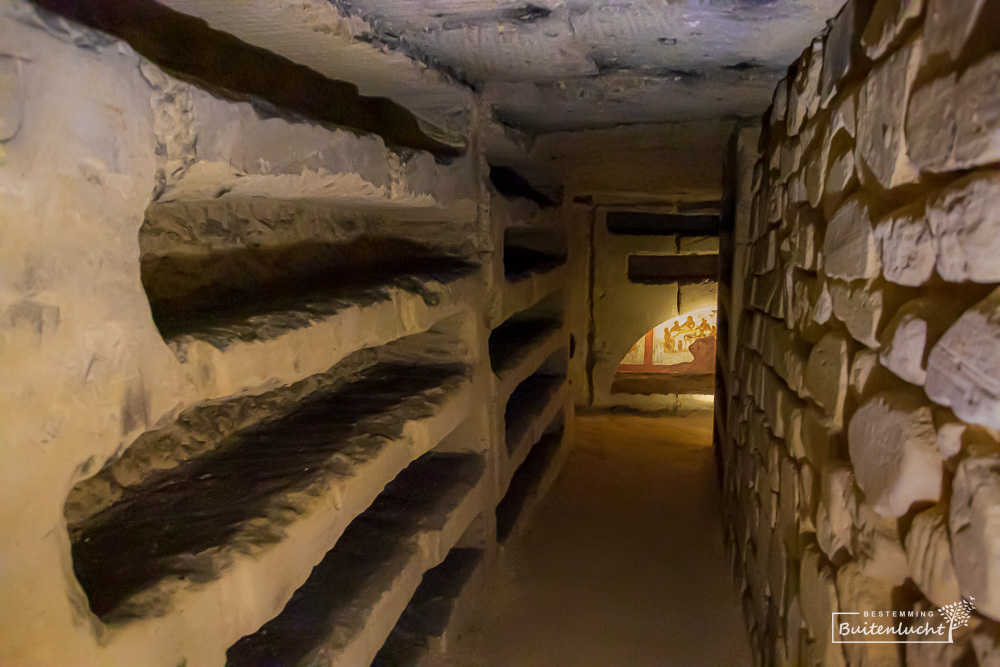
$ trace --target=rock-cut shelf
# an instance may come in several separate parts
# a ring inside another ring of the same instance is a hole
[[[413,597],[427,571],[441,563],[481,509],[484,486],[481,481],[485,463],[479,455],[431,452],[418,459],[385,488],[368,510],[355,519],[294,595],[281,613],[255,633],[239,640],[227,652],[227,666],[236,667],[323,665],[352,667],[370,664]]]
[[[523,525],[525,521],[553,481],[561,468],[562,458],[568,453],[565,430],[559,429],[545,434],[530,449],[522,463],[517,467],[510,479],[503,497],[496,508],[497,541],[502,545],[509,540],[517,525]]]
[[[468,367],[458,363],[404,363],[390,356],[298,400],[286,413],[234,432],[211,449],[121,489],[111,503],[70,523],[74,571],[94,613],[108,625],[108,659],[110,664],[143,664],[142,655],[177,656],[177,662],[209,663],[237,639],[256,630],[277,613],[353,519],[367,509],[383,487],[416,459],[436,446],[472,408]],[[259,396],[231,400],[264,402]]]
[[[426,572],[420,584],[396,625],[372,663],[372,667],[398,667],[402,665],[418,665],[429,653],[439,657],[447,651],[446,637],[453,632],[453,623],[463,612],[459,609],[473,604],[473,597],[480,588],[485,568],[483,549],[455,546],[441,564]]]
[[[498,395],[505,402],[518,385],[530,376],[552,355],[564,344],[561,322],[554,318],[537,316],[511,318],[492,331],[489,341],[489,353],[492,369],[498,380]]]
[[[287,384],[323,371],[358,349],[377,346],[427,329],[471,303],[479,287],[476,265],[457,257],[435,254],[427,249],[395,239],[372,239],[348,244],[289,247],[278,250],[246,250],[198,255],[147,256],[143,260],[143,281],[148,294],[155,323],[202,400],[227,396],[269,383]]]
[[[561,260],[552,260],[543,262],[526,271],[511,275],[505,275],[501,312],[501,321],[506,320],[517,313],[532,307],[564,286],[566,266]]]
[[[521,383],[509,398],[504,417],[506,450],[508,457],[507,470],[512,472],[524,459],[533,446],[542,436],[565,406],[569,397],[569,387],[565,376],[536,374]],[[509,474],[504,477],[509,480]]]

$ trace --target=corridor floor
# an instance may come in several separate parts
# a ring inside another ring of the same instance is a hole
[[[724,555],[720,501],[711,446],[712,416],[706,412],[682,417],[651,417],[604,414],[577,417],[575,446],[557,480],[521,534],[508,544],[501,570],[474,613],[470,627],[451,646],[447,664],[464,667],[676,667],[752,665],[738,600]]]

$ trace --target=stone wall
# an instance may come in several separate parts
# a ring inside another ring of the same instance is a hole
[[[763,665],[996,665],[1000,658],[1000,432],[1000,175],[995,164],[1000,158],[1000,56],[996,26],[1000,3],[987,0],[851,1],[791,67],[764,119],[756,166],[736,180],[751,183],[747,193],[736,192],[733,277],[722,304],[735,331],[730,352],[719,351],[729,391],[716,407],[728,540],[754,646]],[[977,607],[968,626],[954,630],[954,643],[833,644],[831,613],[883,609],[935,611],[964,597]],[[754,129],[740,132],[733,161],[737,168]]]

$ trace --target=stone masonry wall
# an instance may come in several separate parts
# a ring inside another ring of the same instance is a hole
[[[993,0],[852,0],[791,67],[763,121],[749,218],[737,216],[734,287],[741,300],[723,304],[738,329],[719,436],[728,540],[754,647],[762,665],[1000,665],[1000,237],[1000,37],[997,30],[1000,3]],[[831,613],[871,610],[935,611],[966,597],[977,607],[968,625],[954,630],[954,643],[833,644]]]

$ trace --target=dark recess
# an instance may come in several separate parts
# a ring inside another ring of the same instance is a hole
[[[204,20],[183,14],[151,0],[31,0],[38,6],[124,40],[139,53],[175,76],[210,88],[215,93],[234,100],[259,99],[277,107],[273,115],[296,115],[358,131],[379,134],[390,146],[426,150],[441,158],[456,157],[462,150],[435,140],[423,132],[416,117],[407,109],[387,99],[362,96],[354,84],[329,78],[267,50],[246,43],[227,33],[210,28]],[[281,114],[281,109],[292,114]]]
[[[419,458],[389,483],[368,509],[353,521],[281,612],[255,633],[241,638],[227,652],[227,666],[232,667],[282,667],[305,664],[325,664],[305,660],[311,651],[321,647],[328,636],[333,635],[335,641],[345,641],[366,625],[368,610],[399,573],[407,559],[419,548],[416,537],[422,531],[442,528],[448,513],[454,510],[482,475],[482,460],[476,455],[432,452]]]
[[[547,18],[551,13],[550,9],[530,3],[526,3],[525,5],[504,10],[502,13],[503,18],[523,22],[531,22]]]
[[[565,263],[565,257],[556,256],[543,252],[517,245],[505,246],[503,261],[505,278],[512,283],[528,277],[533,273],[539,274],[547,272]]]
[[[707,236],[719,234],[719,216],[715,214],[711,215],[688,215],[627,211],[612,211],[607,214],[607,228],[609,233],[629,235],[666,235],[681,234]]]
[[[297,328],[353,304],[375,302],[385,298],[385,289],[394,286],[416,293],[427,293],[426,282],[432,280],[447,284],[473,272],[475,266],[457,257],[446,256],[419,244],[396,238],[363,238],[355,241],[337,244],[308,242],[275,247],[242,248],[203,254],[182,253],[144,256],[141,261],[141,277],[150,301],[153,318],[163,337],[168,339],[185,334],[208,334],[217,330],[240,338],[255,339],[261,333],[249,324],[258,316],[283,314],[286,329]]]
[[[535,444],[525,460],[512,476],[507,492],[496,508],[496,533],[498,542],[504,543],[510,535],[528,500],[540,484],[550,463],[555,456],[561,444],[563,434],[561,429],[545,435]]]
[[[555,206],[554,201],[543,193],[534,188],[527,180],[514,170],[508,167],[490,166],[490,180],[498,192],[509,197],[519,197],[531,200],[544,208]]]
[[[445,633],[463,587],[471,577],[482,560],[483,551],[473,548],[453,548],[442,563],[425,573],[420,584],[390,635],[374,660],[371,667],[398,667],[404,665],[417,665],[432,639],[442,637]]]
[[[628,259],[628,280],[638,283],[659,284],[679,282],[685,284],[704,282],[718,279],[719,267],[719,255],[674,255],[666,256],[630,255]]]
[[[224,447],[128,487],[120,500],[82,524],[71,528],[73,569],[94,614],[106,621],[119,621],[132,616],[127,600],[162,580],[173,577],[208,582],[219,575],[211,560],[193,557],[226,545],[247,547],[250,539],[264,543],[273,538],[261,527],[253,538],[246,535],[252,522],[280,529],[294,514],[280,515],[277,505],[286,504],[289,494],[308,490],[333,473],[349,474],[345,461],[375,456],[388,438],[399,437],[407,420],[433,414],[432,397],[439,396],[441,387],[461,376],[465,369],[455,363],[427,366],[381,363],[364,370],[356,380],[316,393],[287,415],[238,432],[229,438]],[[417,396],[429,401],[417,413],[405,414],[406,404]],[[408,502],[416,506],[421,495],[415,494]]]

